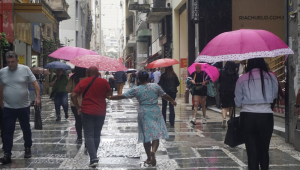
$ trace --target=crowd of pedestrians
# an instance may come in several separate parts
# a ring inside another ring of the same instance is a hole
[[[71,109],[74,116],[77,135],[77,143],[82,145],[83,139],[82,130],[84,131],[85,145],[89,154],[91,167],[98,165],[97,151],[99,147],[101,132],[106,114],[106,100],[118,100],[135,97],[139,101],[138,116],[138,142],[143,143],[147,157],[146,164],[156,165],[156,158],[155,154],[159,146],[159,140],[168,138],[166,123],[169,121],[171,127],[175,127],[175,114],[176,98],[180,82],[171,65],[165,68],[163,74],[160,69],[132,71],[127,78],[126,72],[120,71],[113,74],[108,72],[101,76],[97,67],[93,66],[87,69],[75,67],[74,74],[69,78],[64,74],[62,69],[56,69],[56,76],[51,79],[52,92],[51,96],[54,101],[57,121],[61,121],[60,106],[64,109],[66,119],[68,119],[68,93],[71,93]],[[278,95],[283,93],[275,73],[271,72],[263,58],[249,59],[247,64],[243,61],[237,64],[232,61],[227,61],[225,65],[220,71],[218,90],[222,108],[222,125],[225,129],[227,122],[227,111],[231,118],[235,107],[241,107],[240,118],[247,152],[249,169],[268,169],[269,163],[269,147],[274,125],[273,114],[274,100]],[[41,102],[40,86],[31,70],[26,66],[18,64],[18,55],[11,51],[6,53],[6,61],[8,66],[0,70],[0,95],[1,113],[3,118],[1,122],[1,135],[3,143],[4,156],[0,160],[2,164],[11,163],[11,152],[13,145],[13,134],[15,129],[16,119],[18,119],[24,136],[25,158],[30,158],[32,143],[30,125],[30,101],[28,97],[28,83],[32,84],[36,97],[33,104],[39,106]],[[206,103],[208,91],[207,86],[211,79],[207,72],[202,70],[202,64],[198,63],[194,65],[196,71],[189,75],[186,82],[191,89],[194,108],[191,123],[196,126],[199,102],[203,113],[201,124],[206,124]],[[130,86],[130,90],[123,94],[123,87],[127,80]],[[162,110],[160,110],[158,103],[159,96],[162,98]],[[297,96],[296,108],[300,108],[300,97]],[[167,108],[168,104],[170,115],[167,121]],[[117,96],[111,93],[117,88]]]

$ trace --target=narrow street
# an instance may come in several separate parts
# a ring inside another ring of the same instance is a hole
[[[147,158],[142,144],[137,144],[137,100],[133,99],[118,101],[109,101],[107,105],[107,114],[102,132],[101,141],[101,145],[98,151],[98,155],[100,158],[98,169],[205,169],[243,169],[247,167],[247,157],[244,145],[236,148],[231,148],[222,144],[226,133],[226,129],[222,129],[221,124],[222,117],[218,112],[208,111],[208,123],[205,125],[200,125],[200,118],[196,126],[192,126],[189,122],[191,115],[191,108],[179,99],[177,100],[175,128],[171,128],[167,123],[170,138],[166,140],[161,140],[160,146],[156,155],[158,163],[156,167],[146,166],[142,163]],[[32,159],[23,159],[24,153],[24,149],[22,135],[19,125],[17,125],[14,137],[13,158],[13,163],[5,166],[0,166],[1,169],[23,168],[30,169],[88,169],[89,159],[83,145],[74,144],[77,136],[74,125],[74,117],[69,109],[70,118],[66,121],[63,117],[61,122],[57,123],[55,115],[54,104],[50,101],[48,96],[43,96],[42,102],[43,106],[42,116],[43,122],[43,130],[36,130],[32,128],[32,136],[33,140],[32,155]],[[295,151],[293,147],[285,142],[283,138],[273,134],[270,149],[270,169],[275,170],[296,170],[300,169],[300,152]],[[33,128],[34,117],[34,113],[32,109],[31,124]]]

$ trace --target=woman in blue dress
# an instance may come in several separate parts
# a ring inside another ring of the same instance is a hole
[[[176,107],[177,104],[170,96],[166,94],[160,86],[155,83],[148,83],[149,75],[146,69],[138,72],[138,78],[140,85],[131,89],[127,92],[121,95],[107,97],[111,100],[117,100],[136,97],[139,102],[138,115],[138,142],[143,143],[147,155],[147,159],[144,163],[151,164],[154,166],[156,165],[155,152],[157,151],[159,144],[159,139],[164,139],[168,138],[168,135],[165,122],[164,121],[163,116],[158,105],[158,97],[160,96],[164,99],[170,102]],[[152,151],[150,150],[152,146]]]

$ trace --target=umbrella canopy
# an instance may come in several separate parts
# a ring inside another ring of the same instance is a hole
[[[129,69],[128,68],[127,73],[136,72],[138,71],[135,69]]]
[[[226,32],[219,35],[210,41],[202,51],[195,61],[196,62],[206,62],[211,63],[215,62],[224,61],[245,60],[253,58],[275,57],[277,56],[284,55],[293,54],[293,51],[278,37],[272,33],[264,30],[241,29],[236,31]]]
[[[67,70],[71,70],[71,67],[68,65],[62,62],[56,61],[49,63],[45,66],[45,68],[52,69],[60,69]]]
[[[42,74],[47,75],[51,74],[48,70],[40,67],[35,67],[31,68],[31,70],[33,73],[34,74]]]
[[[177,64],[179,64],[179,62],[175,59],[165,58],[163,59],[159,59],[152,62],[148,64],[146,68],[153,68],[166,67]]]
[[[95,52],[87,49],[77,47],[73,47],[68,46],[60,48],[49,55],[51,57],[64,60],[71,60],[78,56],[87,55],[99,55]]]
[[[201,70],[205,72],[206,72],[213,82],[214,82],[218,79],[220,74],[217,68],[206,63],[200,63],[201,64]],[[197,65],[195,64],[200,64],[198,63],[194,63],[188,68],[189,74],[191,74],[196,71],[195,66]]]
[[[82,56],[79,56],[69,62],[72,64],[73,64],[78,67],[88,68],[92,66],[96,66],[99,70],[104,71],[125,71],[129,70],[123,65],[124,64],[113,58],[103,56],[99,55],[86,55]]]

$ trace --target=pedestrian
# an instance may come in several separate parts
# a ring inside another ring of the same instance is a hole
[[[115,77],[117,85],[117,90],[118,94],[122,94],[122,91],[126,81],[127,81],[127,77],[124,71],[119,71],[117,72],[116,72],[114,77]]]
[[[104,78],[105,79],[106,79],[110,86],[112,93],[113,91],[114,86],[115,88],[115,80],[113,75],[107,71],[106,72]]]
[[[221,100],[222,110],[222,118],[223,116],[222,127],[225,128],[226,126],[226,119],[227,113],[229,110],[229,116],[230,118],[233,112],[234,102],[234,92],[236,83],[238,79],[238,74],[236,71],[236,64],[232,61],[227,61],[224,68],[220,70],[219,82],[220,84],[219,91]]]
[[[161,75],[161,78],[158,84],[159,85],[160,85],[165,92],[174,100],[176,99],[176,95],[178,91],[177,88],[180,84],[178,77],[175,73],[172,66],[168,66],[170,67],[166,67],[165,71],[166,72]],[[175,114],[174,105],[171,104],[171,102],[169,102],[169,111],[170,113],[169,118],[170,126],[173,127],[174,127],[175,121]],[[166,113],[168,102],[168,101],[163,98],[162,99],[162,114],[164,118],[165,123],[166,121]]]
[[[97,151],[99,147],[100,141],[101,132],[104,122],[106,114],[106,97],[111,95],[111,90],[109,85],[107,81],[102,78],[98,78],[99,74],[98,73],[98,67],[93,66],[88,69],[88,78],[81,80],[76,87],[73,92],[71,96],[72,100],[74,104],[77,109],[78,114],[81,114],[81,118],[83,126],[86,147],[90,157],[90,162],[89,166],[92,167],[97,166],[99,161],[97,157]],[[78,98],[82,93],[82,103],[81,108],[79,104]]]
[[[245,74],[246,65],[246,61],[244,60],[242,61],[240,61],[240,62],[236,64],[236,71],[237,71],[239,76],[240,76],[244,74]]]
[[[130,76],[129,81],[130,79],[130,88],[133,88],[135,86],[136,82],[136,77],[137,77],[135,73],[133,72]]]
[[[56,76],[54,77],[53,78],[49,85],[52,87],[52,93],[55,92],[56,94],[54,98],[54,101],[56,113],[56,117],[57,117],[56,121],[60,121],[61,119],[60,108],[62,105],[65,114],[65,118],[67,119],[69,118],[68,113],[68,94],[66,90],[66,87],[69,80],[67,75],[63,74],[63,70],[61,69],[57,69],[56,72]]]
[[[84,68],[79,67],[75,67],[75,73],[71,76],[67,85],[66,89],[68,93],[72,93],[80,81],[84,79],[86,76],[86,69]],[[82,144],[82,127],[83,127],[80,114],[78,114],[77,109],[71,99],[70,103],[72,112],[75,118],[75,127],[77,134],[77,138],[76,143],[78,144]],[[81,106],[82,100],[82,95],[78,96],[78,101],[80,106]]]
[[[154,81],[155,84],[156,82],[156,85],[159,81],[161,77],[161,72],[157,69],[156,68],[153,74],[154,79],[153,77]]]
[[[156,165],[156,161],[155,154],[158,148],[159,144],[159,139],[164,139],[168,138],[168,135],[165,123],[158,104],[158,97],[161,96],[166,100],[170,102],[175,106],[177,104],[170,96],[166,94],[160,86],[154,83],[148,83],[149,75],[146,70],[141,70],[138,74],[138,78],[140,82],[140,85],[131,89],[123,95],[120,95],[109,97],[109,99],[114,100],[119,100],[127,98],[131,98],[136,97],[139,102],[140,106],[138,110],[138,128],[139,134],[138,141],[139,143],[143,142],[145,151],[147,155],[147,160],[144,162],[148,164]],[[152,146],[152,151],[150,150]]]
[[[210,77],[205,72],[201,70],[201,64],[199,63],[198,62],[195,66],[196,71],[192,73],[190,77],[189,76],[189,81],[192,85],[193,86],[192,93],[194,100],[194,111],[193,118],[191,121],[192,124],[196,125],[196,118],[199,102],[200,99],[201,101],[201,103],[203,115],[202,124],[206,124],[206,105],[207,91],[207,87],[206,83],[208,83],[210,79]]]
[[[271,104],[277,96],[278,90],[278,84],[277,79],[275,75],[270,73],[263,58],[256,58],[254,59],[249,59],[248,64],[246,70],[246,74],[242,75],[238,80],[236,84],[235,95],[235,103],[237,107],[242,107],[240,113],[240,118],[244,136],[248,159],[248,166],[249,170],[258,170],[260,165],[261,170],[267,170],[269,167],[269,147],[274,125],[273,112],[271,108]]]
[[[14,51],[10,51],[5,54],[6,60],[8,66],[0,70],[0,102],[1,107],[3,110],[3,118],[5,130],[4,138],[3,142],[4,150],[4,156],[0,160],[2,165],[11,163],[11,152],[13,145],[13,139],[15,128],[16,121],[18,118],[23,134],[25,150],[24,158],[30,158],[31,156],[32,137],[30,125],[30,104],[28,90],[28,82],[32,83],[35,91],[36,97],[34,105],[40,106],[41,102],[40,95],[40,89],[35,77],[29,67],[22,65],[18,64],[19,60],[17,55]]]

